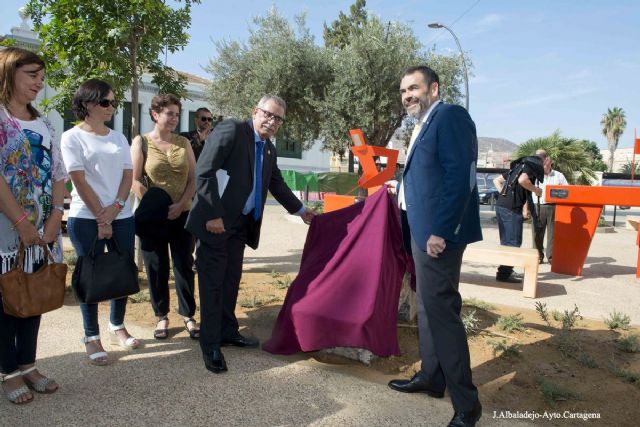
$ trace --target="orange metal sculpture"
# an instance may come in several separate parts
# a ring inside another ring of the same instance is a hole
[[[350,151],[358,158],[359,164],[363,171],[362,175],[358,181],[358,187],[371,190],[370,192],[394,177],[398,155],[398,150],[371,146],[366,144],[364,136],[360,129],[349,130],[353,145]],[[325,195],[324,200],[324,212],[328,212],[343,208],[352,205],[355,201],[355,196],[343,195]],[[387,166],[380,172],[374,161],[375,156],[387,156]]]
[[[546,202],[556,204],[554,238],[551,271],[558,273],[577,276],[582,275],[583,266],[604,205],[615,205],[640,206],[640,188],[634,187],[616,187],[570,186],[548,185],[546,189],[545,198]],[[636,277],[640,277],[640,253],[639,253]],[[640,244],[640,230],[636,244]]]

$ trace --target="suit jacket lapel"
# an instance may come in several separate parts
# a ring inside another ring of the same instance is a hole
[[[255,168],[255,132],[251,121],[248,121],[246,142],[247,146],[247,153],[249,158],[250,170],[250,175],[251,181],[253,181]]]
[[[262,173],[262,182],[264,188],[268,187],[267,177],[268,177],[271,171],[270,167],[271,163],[270,159],[273,153],[272,148],[271,150],[272,144],[270,139],[266,139],[264,146],[263,154]]]
[[[415,150],[417,145],[427,130],[436,115],[442,104],[441,101],[431,112],[426,122],[424,123],[420,132],[417,136],[413,144],[410,152],[408,153],[406,162],[405,171],[412,157],[412,155]]]

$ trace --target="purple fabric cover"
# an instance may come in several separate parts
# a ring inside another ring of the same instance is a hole
[[[373,195],[352,206],[316,217],[311,224],[304,247],[299,274],[291,284],[273,330],[271,339],[263,344],[263,349],[274,354],[290,354],[300,351],[313,351],[325,348],[340,347],[364,348],[379,356],[399,355],[396,324],[397,310],[403,275],[409,267],[410,257],[403,249],[398,207],[384,187]]]

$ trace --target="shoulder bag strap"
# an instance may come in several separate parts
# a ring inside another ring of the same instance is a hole
[[[89,252],[88,255],[91,258],[95,258],[96,253],[96,249],[98,241],[98,237],[96,234],[96,236]]]
[[[146,171],[146,163],[148,155],[148,143],[147,136],[145,135],[141,135],[142,141],[142,145],[141,147],[143,155],[142,176],[142,182],[144,186],[148,189],[149,187],[150,181]]]
[[[106,244],[109,251],[114,251],[118,253],[119,254],[121,254],[121,251],[118,244],[116,239],[113,237],[111,237],[111,238],[107,240]]]

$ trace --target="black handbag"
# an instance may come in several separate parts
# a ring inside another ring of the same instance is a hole
[[[95,253],[98,240],[97,236],[88,255],[78,257],[72,277],[72,287],[79,302],[90,304],[128,296],[139,292],[138,275],[138,270],[131,254],[120,251],[116,241],[112,238],[107,240],[107,252]]]

